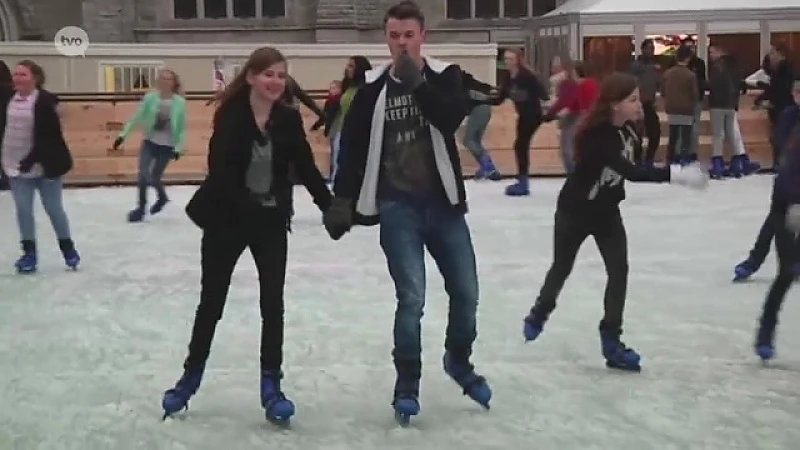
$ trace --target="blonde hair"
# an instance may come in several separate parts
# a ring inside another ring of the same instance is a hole
[[[164,74],[170,74],[173,80],[173,86],[172,90],[173,94],[183,95],[182,83],[178,74],[173,70],[164,68],[159,71],[159,78]]]

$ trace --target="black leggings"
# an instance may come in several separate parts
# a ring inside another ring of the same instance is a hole
[[[652,162],[655,158],[655,156],[660,145],[661,131],[661,125],[654,102],[651,101],[642,103],[644,118],[644,126],[645,134],[648,140],[646,152],[644,156],[645,160],[644,162]],[[642,162],[640,158],[637,158],[636,163]]]
[[[529,176],[530,166],[530,147],[533,136],[542,122],[542,118],[538,116],[533,116],[529,117],[523,116],[518,116],[516,128],[516,138],[514,142],[514,149],[518,171],[518,176],[525,177]]]
[[[540,320],[547,320],[556,306],[556,300],[572,270],[578,252],[585,239],[590,235],[594,238],[603,259],[608,279],[606,285],[604,297],[604,316],[600,324],[600,329],[621,333],[627,288],[628,268],[627,237],[619,209],[591,216],[560,211],[555,213],[554,242],[554,254],[552,263],[535,304],[531,310]]]
[[[261,370],[280,370],[283,357],[282,353],[284,329],[284,291],[288,245],[288,239],[285,220],[277,219],[235,229],[208,230],[204,232],[201,243],[201,298],[197,309],[185,368],[192,368],[204,365],[209,355],[217,323],[221,319],[235,266],[244,249],[249,247],[258,271],[260,294],[260,306],[262,322],[260,353]]]
[[[785,225],[785,209],[776,208],[775,213],[771,212],[774,218],[775,242],[778,260],[778,272],[769,289],[764,305],[760,323],[762,331],[772,334],[778,322],[778,315],[786,295],[794,280],[793,266],[797,260],[796,255],[796,243],[795,238]]]

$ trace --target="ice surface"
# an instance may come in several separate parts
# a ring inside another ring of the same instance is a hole
[[[389,403],[394,378],[390,358],[393,291],[374,227],[358,229],[337,243],[329,240],[320,225],[320,217],[305,191],[299,189],[287,288],[286,391],[299,407],[292,431],[278,431],[265,424],[258,400],[259,321],[256,272],[248,254],[240,262],[210,360],[206,380],[184,419],[160,421],[160,397],[179,376],[199,291],[199,233],[181,211],[194,188],[171,188],[172,204],[149,223],[130,225],[124,219],[136,196],[132,189],[70,190],[65,199],[84,264],[76,274],[64,270],[49,223],[39,207],[41,266],[36,276],[16,276],[11,269],[19,250],[10,194],[0,193],[1,264],[0,281],[0,449],[107,450],[210,449],[343,450],[545,449],[550,450],[645,449],[797,449],[800,436],[800,314],[796,292],[790,292],[782,316],[776,367],[763,369],[751,351],[756,317],[776,266],[772,256],[750,284],[732,285],[732,267],[748,252],[767,209],[771,178],[762,176],[714,183],[706,194],[666,185],[628,185],[629,199],[622,205],[630,243],[630,277],[625,341],[643,354],[643,374],[620,374],[604,368],[597,335],[605,277],[601,260],[592,241],[587,241],[550,324],[538,342],[524,345],[520,322],[533,301],[551,259],[552,217],[560,180],[534,180],[530,199],[505,198],[502,184],[469,184],[471,226],[479,260],[481,284],[480,333],[474,361],[496,392],[491,412],[480,411],[443,375],[440,365],[446,308],[441,279],[429,263],[429,301],[424,322],[425,354],[421,415],[410,430],[395,427]]]

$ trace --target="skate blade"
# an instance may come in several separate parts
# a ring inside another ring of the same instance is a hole
[[[638,364],[634,366],[629,366],[617,364],[607,361],[606,366],[607,368],[612,369],[618,370],[624,372],[629,372],[638,373],[642,371],[641,365]]]
[[[395,411],[395,419],[400,426],[405,428],[409,426],[410,425],[411,415],[402,413]]]
[[[278,417],[266,416],[267,421],[271,424],[279,428],[284,429],[290,429],[291,425],[291,418],[282,418]]]

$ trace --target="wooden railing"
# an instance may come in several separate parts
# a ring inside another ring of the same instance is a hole
[[[136,181],[141,137],[137,132],[117,151],[111,150],[112,143],[126,121],[131,119],[142,93],[119,94],[73,93],[59,95],[62,102],[61,111],[65,134],[75,160],[75,168],[67,177],[67,183],[74,185],[94,185],[127,184]],[[211,122],[214,106],[209,104],[212,92],[190,92],[186,94],[188,102],[188,126],[186,150],[183,157],[170,165],[164,178],[168,183],[194,183],[202,180],[206,173],[207,145],[211,132]],[[499,169],[504,175],[511,176],[516,170],[512,148],[515,135],[515,113],[511,104],[507,103],[496,108],[483,141]],[[772,165],[766,112],[752,110],[753,96],[747,95],[742,98],[739,121],[745,143],[751,158],[768,167]],[[542,126],[535,136],[530,150],[532,174],[542,176],[558,176],[563,174],[558,145],[558,131],[555,123]],[[327,175],[330,155],[328,142],[321,132],[307,132],[319,168]],[[700,159],[707,159],[711,152],[710,122],[706,111],[702,117]],[[465,175],[474,173],[477,164],[462,147],[461,158]],[[313,113],[301,106],[304,122],[309,126],[317,119]],[[661,158],[667,141],[667,127],[662,118],[662,151],[658,152]],[[324,95],[323,91],[313,91],[309,93],[320,102]]]

